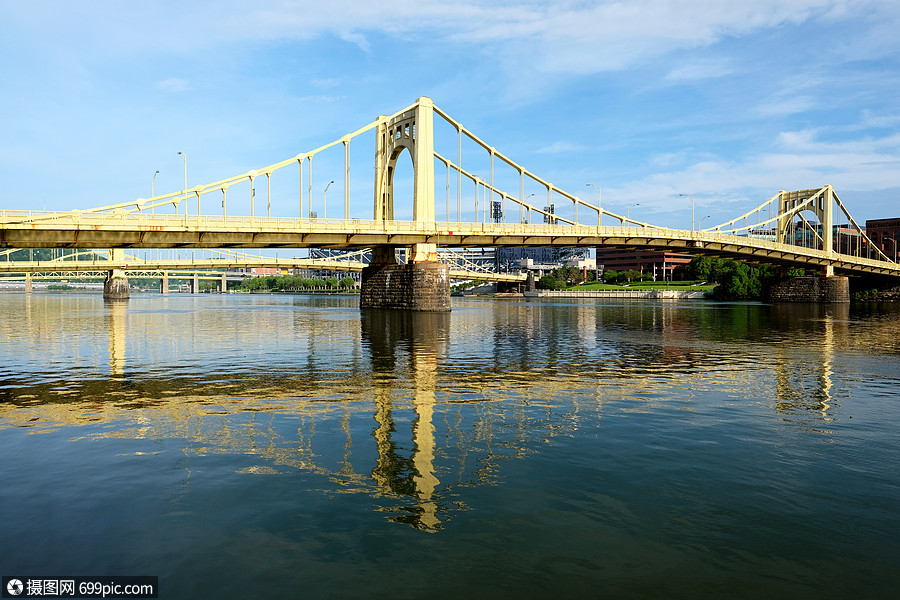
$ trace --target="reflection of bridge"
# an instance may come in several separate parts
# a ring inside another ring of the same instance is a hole
[[[380,118],[332,143],[263,168],[169,194],[91,209],[65,212],[0,211],[0,241],[5,247],[141,248],[375,248],[375,262],[364,275],[363,305],[417,309],[415,297],[410,305],[392,305],[395,286],[408,286],[411,296],[439,296],[423,305],[449,309],[449,298],[444,305],[446,269],[435,268],[437,247],[520,246],[561,246],[654,248],[741,258],[752,262],[819,269],[825,274],[875,274],[900,276],[900,267],[868,238],[831,187],[779,193],[740,217],[700,231],[659,227],[608,211],[600,206],[561,190],[503,155],[435,106],[429,98],[420,98],[415,104],[391,116]],[[327,195],[322,203],[322,218],[313,210],[313,161],[326,160],[331,148],[343,148],[343,178],[343,202],[338,219],[327,219]],[[355,203],[350,168],[350,143],[363,135],[374,135],[375,154],[374,211],[369,203],[363,210]],[[271,217],[273,177],[292,170],[299,176],[282,178],[281,189],[295,190],[299,212],[289,217]],[[413,174],[412,207],[395,204],[395,173],[404,150],[411,155]],[[227,214],[227,192],[245,188],[250,215]],[[266,176],[267,216],[255,216],[256,184]],[[407,247],[408,265],[396,265],[390,248]],[[221,215],[202,214],[202,200],[212,200],[223,209]],[[394,213],[410,213],[412,218],[398,219]],[[476,154],[463,156],[463,145]],[[537,205],[527,201],[533,197],[542,198]],[[619,226],[609,226],[609,219],[618,220]],[[450,135],[438,137],[439,127]],[[189,213],[195,199],[197,211]]]
[[[769,352],[770,344],[752,344],[756,323],[739,319],[737,309],[724,319],[717,311],[703,311],[700,321],[671,305],[619,307],[572,306],[561,320],[524,305],[508,307],[495,316],[508,326],[494,328],[491,351],[460,365],[452,345],[469,339],[466,328],[485,324],[441,315],[365,310],[361,320],[316,318],[308,311],[245,311],[240,323],[224,311],[174,313],[126,303],[97,304],[97,299],[42,297],[26,304],[20,327],[36,340],[53,338],[58,353],[83,343],[77,336],[61,339],[57,333],[72,317],[62,306],[90,316],[89,339],[108,338],[108,357],[101,353],[74,378],[46,367],[44,373],[7,367],[0,395],[0,427],[17,426],[40,432],[63,426],[83,429],[88,437],[129,437],[152,440],[183,439],[185,455],[233,454],[261,469],[299,469],[327,477],[345,492],[366,495],[392,506],[387,518],[427,531],[436,531],[461,508],[462,487],[495,483],[501,462],[535,453],[548,438],[569,435],[583,415],[611,411],[652,412],[673,399],[650,390],[661,382],[700,394],[711,391],[737,399],[770,399],[773,415],[827,437],[846,388],[832,376],[834,353],[877,347],[893,348],[897,326],[874,329],[871,336],[853,335],[847,306],[781,305],[770,310],[781,340],[804,337],[809,343],[789,353]],[[157,332],[188,327],[193,331],[191,344],[220,348],[212,362],[173,356],[180,340]],[[221,343],[232,336],[261,351],[235,372],[234,351]],[[566,370],[557,370],[553,358],[558,350],[537,342],[545,336],[571,339]],[[259,359],[295,343],[303,348],[274,363]],[[35,366],[46,345],[24,347],[23,358]],[[748,343],[720,342],[722,330]],[[637,330],[649,334],[648,343],[632,343]],[[281,415],[290,417],[291,427],[272,427]],[[341,359],[327,350],[340,339]]]

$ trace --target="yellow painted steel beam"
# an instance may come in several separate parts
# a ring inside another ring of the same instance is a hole
[[[839,254],[751,237],[704,231],[679,230],[649,226],[621,227],[560,224],[457,223],[451,222],[379,221],[353,219],[311,219],[154,215],[142,214],[0,211],[0,244],[16,248],[294,248],[323,247],[357,249],[379,245],[404,246],[431,244],[441,247],[471,247],[524,246],[664,248],[694,253],[726,252],[735,257],[770,257],[779,252],[778,263],[803,265],[833,265],[842,271],[900,276],[900,267],[893,262]]]
[[[109,270],[122,270],[130,277],[161,277],[178,278],[183,275],[177,272],[183,269],[185,278],[197,271],[201,276],[220,277],[223,273],[233,277],[239,275],[229,269],[250,268],[269,268],[283,270],[291,269],[358,272],[366,266],[364,262],[321,259],[290,259],[247,256],[243,258],[165,260],[144,260],[136,259],[85,261],[0,261],[0,281],[9,280],[9,274],[22,275],[30,273],[39,278],[94,277],[104,277]],[[517,282],[525,280],[525,274],[504,274],[482,271],[451,268],[450,276],[455,279],[469,279],[483,281],[496,281]],[[223,269],[227,271],[209,271],[209,269]],[[245,273],[249,277],[256,274]]]

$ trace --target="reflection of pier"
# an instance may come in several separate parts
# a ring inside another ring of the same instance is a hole
[[[107,311],[107,316],[109,332],[109,355],[110,375],[114,377],[120,377],[124,374],[126,355],[127,308],[122,302],[108,301],[104,303]]]
[[[440,524],[433,495],[439,482],[435,474],[435,429],[433,423],[438,355],[445,352],[449,336],[450,318],[447,313],[411,313],[396,311],[364,311],[362,317],[363,342],[371,352],[376,409],[375,418],[378,424],[374,432],[378,450],[378,462],[372,472],[373,479],[386,491],[415,498],[417,503],[408,516],[399,520],[407,521],[421,529],[432,531]],[[393,418],[396,386],[394,381],[405,374],[410,380],[407,385],[413,393],[412,402],[416,415],[412,425],[412,452],[409,458],[402,457],[392,437],[397,428]]]
[[[849,324],[849,306],[845,304],[819,305],[814,304],[785,304],[773,306],[773,314],[780,327],[796,333],[797,344],[779,346],[774,366],[776,381],[775,393],[777,410],[789,420],[797,420],[815,429],[808,421],[832,421],[835,402],[832,392],[834,381],[833,361],[835,352],[836,338],[847,340]],[[816,413],[817,419],[810,419],[809,413]]]

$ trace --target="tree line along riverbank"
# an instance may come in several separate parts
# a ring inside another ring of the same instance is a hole
[[[661,288],[677,290],[705,291],[708,297],[717,300],[760,300],[766,298],[769,288],[785,277],[817,276],[819,271],[791,268],[784,272],[774,266],[764,265],[752,267],[740,261],[700,256],[693,258],[684,271],[685,279],[677,281],[653,281],[650,274],[634,270],[619,271],[609,270],[603,272],[598,282],[594,273],[588,270],[588,281],[584,281],[584,273],[575,267],[560,267],[536,282],[539,289],[555,290],[592,291],[631,289],[657,289]],[[852,294],[855,301],[900,301],[900,286],[886,289],[866,286],[867,282],[860,282],[863,287]]]

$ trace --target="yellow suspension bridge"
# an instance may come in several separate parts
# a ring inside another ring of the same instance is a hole
[[[900,277],[900,266],[867,236],[830,185],[797,191],[782,191],[738,217],[702,230],[666,228],[603,209],[598,188],[596,204],[564,191],[502,154],[424,97],[392,116],[384,116],[329,144],[264,167],[180,191],[95,208],[63,211],[0,210],[0,248],[144,249],[149,248],[238,249],[323,248],[348,250],[405,248],[407,263],[436,262],[438,248],[526,246],[645,248],[737,258],[752,263],[818,269],[825,275],[876,275]],[[327,184],[319,212],[313,210],[314,164],[338,148],[343,150],[342,172],[343,204],[328,219]],[[360,202],[351,177],[350,146],[358,137],[375,135],[374,203]],[[398,160],[406,152],[412,160],[413,190],[411,205],[394,198],[394,183]],[[112,253],[108,262],[95,268],[157,270],[180,267],[171,262],[149,264]],[[291,216],[271,216],[272,191],[277,184],[276,197],[283,207],[286,195],[295,194],[297,212]],[[236,193],[246,194],[250,214],[228,213],[229,191],[233,209]],[[257,189],[265,178],[267,214],[256,215]],[[18,265],[18,270],[65,270],[67,265]],[[220,267],[238,266],[241,261],[210,259]],[[221,208],[221,214],[204,213],[204,204]],[[281,258],[276,266],[301,266]]]

